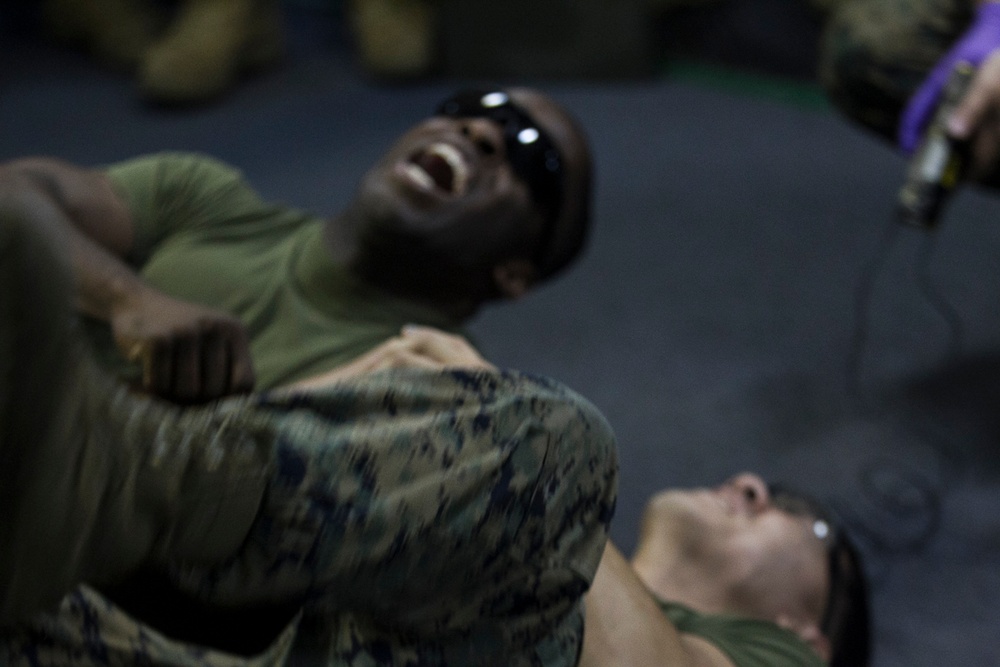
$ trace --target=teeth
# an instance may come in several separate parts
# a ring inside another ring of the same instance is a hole
[[[428,152],[438,156],[445,160],[451,168],[453,173],[453,184],[452,191],[456,194],[460,194],[464,193],[468,177],[468,167],[462,154],[459,150],[450,144],[442,143],[435,143],[428,148]]]
[[[435,183],[429,174],[416,164],[408,163],[402,166],[407,175],[420,184],[420,186],[428,190],[435,188]]]

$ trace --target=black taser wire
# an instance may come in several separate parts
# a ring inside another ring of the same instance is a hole
[[[966,62],[959,62],[954,68],[945,86],[942,97],[922,138],[907,167],[905,180],[898,193],[895,219],[888,224],[880,239],[873,258],[864,268],[855,295],[855,330],[848,360],[848,390],[860,407],[866,407],[861,397],[861,379],[864,351],[868,339],[867,318],[879,270],[888,257],[901,225],[930,232],[936,229],[944,207],[963,175],[967,160],[967,144],[951,137],[947,131],[947,120],[963,98],[975,72],[974,66]],[[915,269],[917,286],[923,298],[946,323],[950,332],[949,356],[955,356],[961,351],[962,323],[959,314],[937,291],[930,280],[929,271],[934,235],[929,233],[922,241]]]
[[[947,120],[965,94],[975,70],[969,63],[961,62],[954,68],[926,132],[908,165],[905,180],[899,191],[895,216],[884,229],[872,258],[863,268],[855,293],[854,333],[847,360],[847,392],[856,410],[869,419],[880,417],[877,401],[864,395],[862,377],[865,349],[868,342],[868,316],[879,272],[886,261],[902,227],[910,227],[927,232],[922,239],[914,264],[916,284],[922,297],[946,323],[949,333],[948,357],[955,358],[961,351],[963,334],[961,316],[934,287],[930,278],[929,269],[935,235],[930,233],[937,227],[943,208],[961,179],[966,165],[967,145],[950,137],[947,132]],[[908,525],[916,520],[916,527],[905,537],[889,537],[871,527],[859,516],[852,522],[873,548],[894,552],[917,552],[937,533],[941,512],[941,491],[938,484],[918,474],[908,473],[890,460],[876,458],[861,470],[859,483],[863,493],[885,516],[897,516]],[[949,458],[950,442],[928,431],[921,436],[946,462]]]

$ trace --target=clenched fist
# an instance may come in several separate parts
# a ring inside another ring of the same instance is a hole
[[[244,393],[253,389],[255,380],[247,333],[241,321],[221,311],[178,300],[151,289],[146,289],[114,310],[110,323],[116,344],[126,358],[141,365],[143,372],[142,384],[145,390],[160,397],[182,403],[204,402],[232,394]]]

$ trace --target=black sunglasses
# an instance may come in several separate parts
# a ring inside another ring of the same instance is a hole
[[[502,127],[504,135],[506,157],[514,172],[528,187],[534,201],[546,219],[546,224],[539,246],[539,259],[543,258],[553,235],[559,215],[563,196],[564,164],[562,157],[556,146],[529,114],[512,102],[508,94],[502,91],[472,90],[461,92],[443,101],[436,110],[436,115],[457,118],[479,117],[490,119]]]

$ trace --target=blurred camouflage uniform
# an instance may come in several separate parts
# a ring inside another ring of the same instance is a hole
[[[581,596],[589,586],[604,548],[617,490],[617,462],[613,434],[601,414],[583,398],[555,382],[514,372],[401,370],[375,374],[310,395],[278,392],[222,401],[212,407],[172,411],[194,415],[237,414],[238,422],[262,425],[273,435],[267,490],[248,535],[236,555],[209,567],[172,564],[168,572],[173,585],[208,605],[231,609],[288,606],[323,619],[327,630],[320,660],[327,665],[575,665],[583,636]],[[250,659],[174,640],[137,621],[92,588],[82,587],[64,598],[61,609],[6,630],[0,639],[0,665],[147,665],[210,666],[287,664],[298,617],[261,652]],[[69,345],[53,359],[42,329],[35,345],[17,347],[19,319],[0,311],[0,400],[0,458],[13,460],[26,443],[25,430],[7,427],[9,400],[21,385],[16,369],[44,369],[58,386],[60,369],[80,364]],[[110,420],[128,425],[123,434],[155,434],[126,445],[140,452],[160,446],[161,423],[151,401],[89,384],[75,387],[70,400],[99,403]],[[6,264],[0,308],[19,302],[6,296],[31,285],[39,308],[50,308],[53,323],[71,310],[65,284],[54,298],[44,277],[53,271],[43,258]],[[184,448],[210,450],[221,432],[213,427],[184,434]],[[0,255],[21,253],[0,228]],[[51,415],[39,410],[32,415],[41,433]],[[33,350],[47,350],[48,358],[31,361]],[[75,465],[58,474],[87,475]],[[5,478],[6,491],[18,484]]]
[[[972,0],[844,0],[834,5],[827,19],[820,51],[820,81],[834,104],[851,119],[873,130],[895,143],[899,119],[906,104],[937,62],[964,31],[972,19],[975,6]]]

